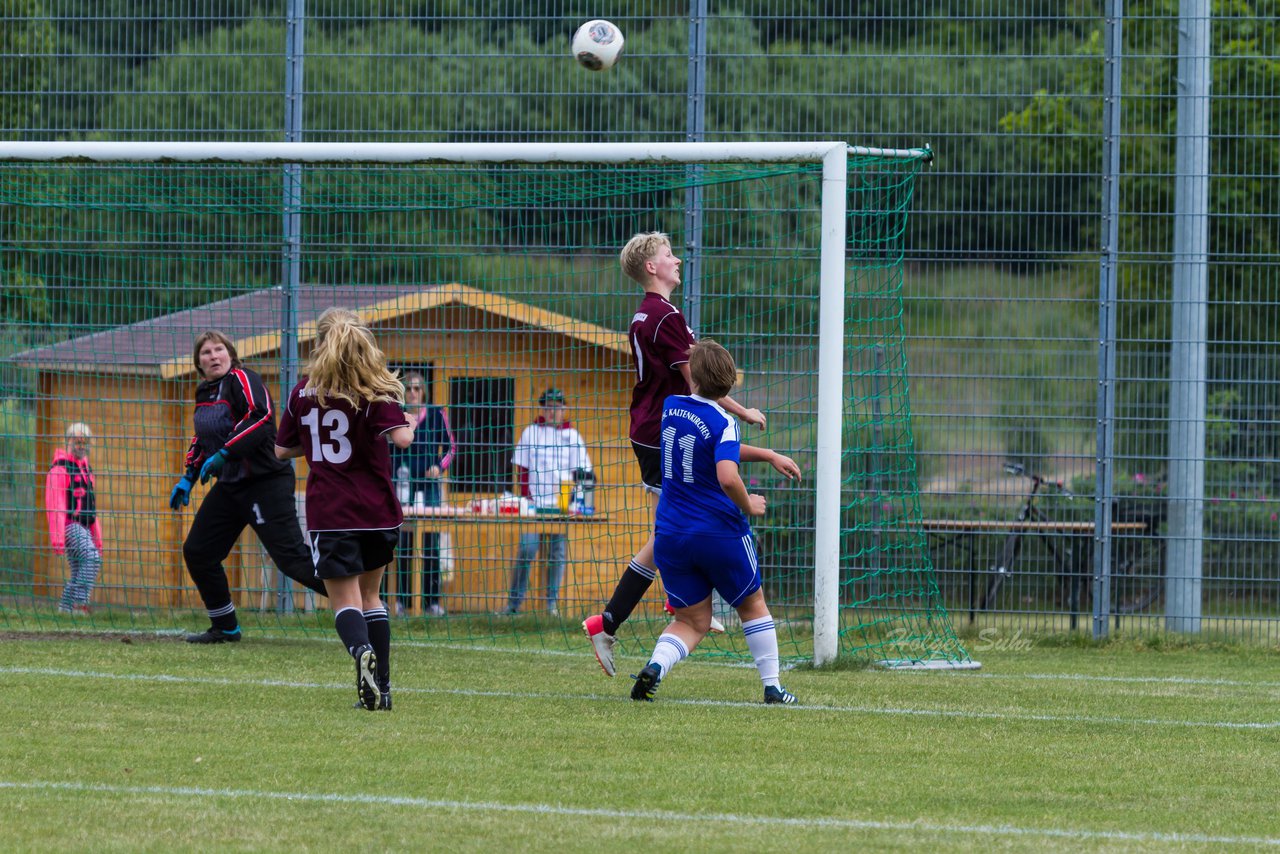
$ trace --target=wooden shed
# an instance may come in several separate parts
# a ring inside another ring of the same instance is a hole
[[[596,503],[601,519],[574,527],[560,610],[594,610],[606,599],[626,561],[648,534],[651,512],[639,487],[627,434],[629,400],[634,377],[626,334],[471,287],[451,284],[416,288],[386,286],[303,286],[296,297],[299,350],[304,360],[314,340],[316,318],[331,305],[355,308],[372,327],[392,366],[424,373],[432,402],[448,407],[460,448],[448,482],[448,503],[463,507],[511,488],[510,452],[521,430],[536,417],[538,395],[552,385],[565,391],[569,415],[587,443],[600,482]],[[36,470],[40,483],[68,422],[84,421],[96,435],[91,461],[96,470],[106,558],[94,602],[142,607],[201,607],[182,562],[181,545],[205,488],[196,487],[190,510],[171,512],[166,503],[191,435],[192,395],[198,380],[191,349],[197,333],[218,328],[233,338],[243,364],[259,373],[279,401],[282,293],[277,287],[17,354],[10,360],[38,372]],[[443,591],[451,611],[494,611],[505,605],[507,575],[519,529],[513,525],[457,524],[442,529],[454,531],[454,575]],[[262,593],[265,555],[249,530],[226,563],[240,609],[269,605]],[[36,595],[55,595],[65,578],[66,566],[47,549],[35,549]],[[44,513],[33,507],[37,543],[48,542]],[[298,469],[300,493],[306,465]]]

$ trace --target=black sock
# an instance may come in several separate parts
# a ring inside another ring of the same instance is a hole
[[[381,694],[390,692],[390,675],[389,658],[391,633],[386,607],[368,611],[363,614],[366,623],[369,640],[377,657],[376,677]]]
[[[655,571],[632,560],[617,585],[603,613],[603,627],[605,632],[615,636],[618,628],[624,623],[641,600],[655,579]]]
[[[208,609],[212,626],[226,633],[235,634],[238,630],[238,621],[234,605],[229,602],[223,607]]]
[[[369,644],[369,635],[365,619],[361,611],[357,608],[347,607],[339,611],[335,616],[335,626],[340,638],[350,654],[354,657],[356,649]]]

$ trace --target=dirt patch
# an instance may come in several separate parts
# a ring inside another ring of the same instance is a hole
[[[175,643],[184,640],[180,635],[168,636],[151,633],[125,633],[109,631],[98,632],[86,631],[13,631],[0,631],[0,641],[58,641],[71,639],[78,640],[95,640],[103,642],[131,644],[156,643]]]

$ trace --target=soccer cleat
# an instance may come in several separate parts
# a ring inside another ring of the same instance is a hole
[[[371,645],[367,644],[358,648],[354,655],[356,666],[356,674],[358,695],[360,702],[365,709],[372,711],[377,710],[380,694],[377,686],[376,675],[377,657]]]
[[[207,631],[196,634],[189,634],[185,636],[185,642],[195,644],[210,644],[235,643],[241,641],[241,632],[239,627],[231,631],[223,630],[212,625]]]
[[[74,616],[90,616],[91,612],[88,606],[83,604],[79,604],[72,607],[72,612]]]
[[[392,711],[392,702],[390,692],[382,692],[379,697],[379,701],[377,706],[377,710],[384,711]],[[363,701],[358,699],[352,706],[356,709],[365,709]]]
[[[708,631],[712,634],[723,634],[726,630],[724,624],[712,615],[710,622]],[[664,604],[664,610],[667,614],[675,616],[675,609],[668,599]]]
[[[781,686],[766,686],[764,689],[764,704],[794,704],[798,702],[797,697]]]
[[[614,655],[615,637],[605,632],[603,626],[603,617],[599,615],[593,615],[585,620],[582,624],[584,631],[592,642],[596,658],[601,667],[607,676],[611,677],[615,675]]]
[[[661,666],[651,661],[640,673],[635,679],[631,692],[631,699],[638,701],[652,701],[661,681]]]

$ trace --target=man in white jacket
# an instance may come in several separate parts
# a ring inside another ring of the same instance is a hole
[[[525,429],[515,447],[511,462],[515,467],[521,490],[539,513],[556,513],[566,511],[561,503],[562,483],[568,483],[571,491],[575,471],[591,471],[591,463],[582,437],[565,416],[565,399],[562,391],[550,387],[539,397],[541,413],[534,423]],[[567,538],[563,533],[532,533],[520,534],[515,565],[512,571],[507,613],[518,613],[526,595],[531,566],[541,547],[547,573],[546,600],[548,611],[556,615],[558,598],[566,564]]]

